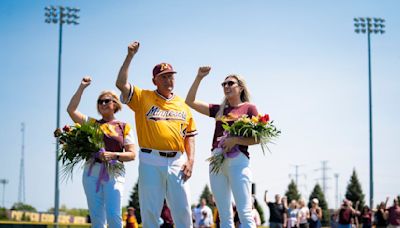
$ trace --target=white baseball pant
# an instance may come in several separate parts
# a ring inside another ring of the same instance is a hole
[[[105,228],[108,221],[108,228],[122,228],[122,218],[121,214],[122,198],[124,187],[125,177],[123,176],[115,177],[110,175],[109,181],[106,182],[102,181],[98,192],[96,192],[96,186],[101,167],[101,163],[93,164],[90,176],[88,176],[90,164],[85,164],[82,180],[83,185],[87,200],[91,220],[92,228]]]
[[[225,158],[222,167],[218,174],[214,174],[210,172],[210,182],[212,191],[214,195],[220,218],[221,223],[220,228],[234,228],[231,192],[232,193],[235,201],[237,210],[241,224],[241,227],[246,228],[255,228],[256,225],[251,213],[252,209],[252,199],[251,192],[252,174],[249,165],[249,160],[243,153],[239,153],[235,158]]]
[[[159,219],[160,217],[164,199],[166,199],[168,205],[171,210],[172,217],[176,228],[187,228],[192,227],[192,220],[190,204],[190,191],[188,183],[183,181],[181,168],[187,159],[181,152],[178,152],[175,157],[163,157],[159,155],[159,150],[152,150],[151,154],[140,151],[139,156],[139,193],[140,209],[143,228],[150,228],[159,227]]]

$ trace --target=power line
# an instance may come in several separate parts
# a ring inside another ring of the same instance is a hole
[[[317,178],[317,180],[322,180],[322,190],[324,194],[325,198],[327,198],[327,189],[329,188],[326,181],[330,179],[327,174],[327,170],[331,169],[327,167],[327,165],[328,161],[324,160],[325,161],[321,161],[322,165],[323,166],[319,169],[315,169],[317,170],[321,170],[322,171],[321,175],[322,174],[321,178]]]
[[[293,181],[293,176],[296,185],[298,189],[302,194],[303,196],[307,195],[307,190],[308,192],[307,185],[307,178],[306,174],[300,172],[299,169],[301,167],[305,166],[304,164],[298,165],[300,164],[297,164],[293,165],[289,165],[295,168],[294,173],[295,174],[289,174],[289,179],[290,177]],[[299,180],[302,175],[304,178],[303,184],[299,183]],[[301,191],[302,188],[305,191]]]
[[[304,166],[305,165],[301,165],[295,164],[297,165],[290,165],[293,166],[295,169],[295,171],[294,175],[290,174],[289,173],[289,177],[290,177],[294,176],[295,178],[295,183],[297,187],[299,186],[298,181],[298,179],[300,175],[305,175],[303,174],[299,174],[299,167]]]

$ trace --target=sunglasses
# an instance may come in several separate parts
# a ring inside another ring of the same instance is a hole
[[[234,86],[232,85],[238,84],[236,82],[232,81],[226,81],[220,84],[222,85],[220,86],[225,87],[227,85],[229,87]]]
[[[105,105],[111,102],[111,101],[114,102],[112,99],[99,99],[97,102],[98,105]]]

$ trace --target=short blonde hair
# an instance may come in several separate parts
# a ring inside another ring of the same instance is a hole
[[[122,109],[122,104],[115,92],[110,90],[104,90],[106,91],[102,91],[98,97],[98,101],[99,100],[103,97],[107,95],[112,97],[115,106],[114,113],[116,113]],[[98,103],[97,105],[97,110],[100,114]]]

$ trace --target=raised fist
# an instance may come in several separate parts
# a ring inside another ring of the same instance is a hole
[[[136,54],[139,48],[140,44],[140,43],[136,41],[128,45],[128,53],[134,55]]]
[[[85,88],[90,85],[91,81],[92,80],[90,76],[86,76],[82,79],[81,84],[81,85]]]
[[[211,67],[209,66],[202,66],[201,68],[200,66],[198,72],[197,77],[203,78],[208,75],[211,69]]]

